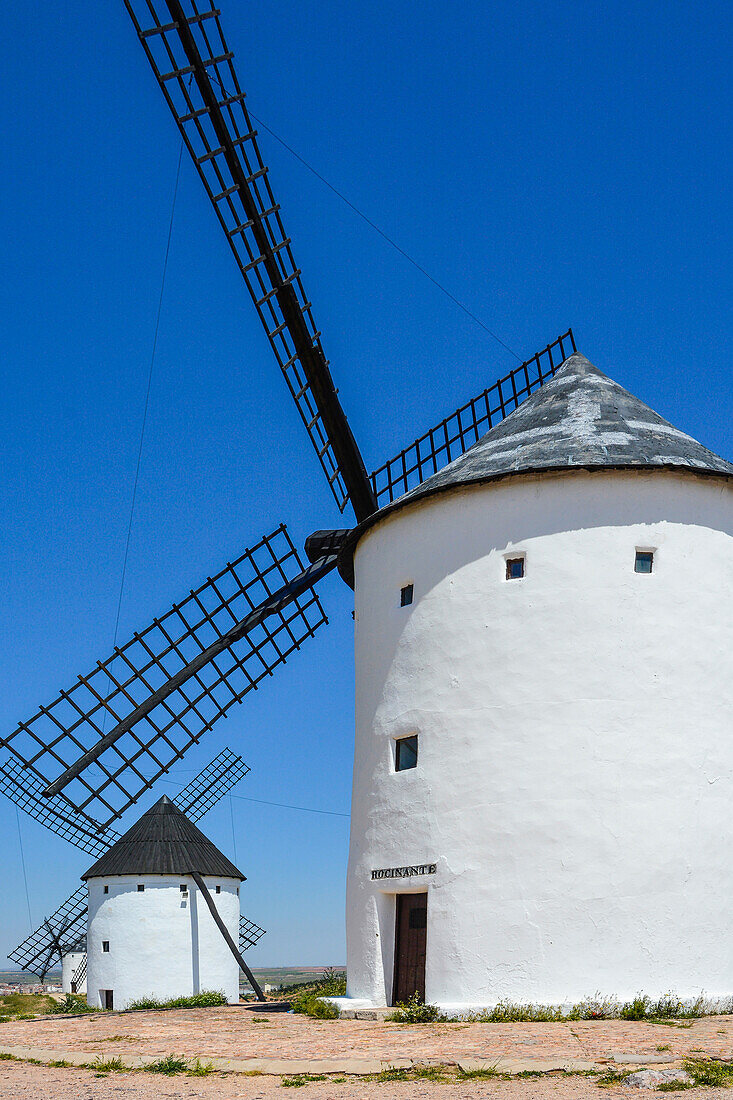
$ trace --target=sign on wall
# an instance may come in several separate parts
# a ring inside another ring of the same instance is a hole
[[[421,876],[435,873],[437,864],[433,863],[407,866],[383,869],[376,869],[371,871],[371,879],[375,880],[401,878],[409,878],[415,876]]]

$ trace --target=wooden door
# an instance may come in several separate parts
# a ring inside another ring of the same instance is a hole
[[[425,974],[427,919],[427,893],[397,895],[395,943],[395,961],[392,1004],[407,1001],[417,992],[422,1001],[425,997]]]

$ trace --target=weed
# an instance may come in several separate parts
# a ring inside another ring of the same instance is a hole
[[[47,1063],[48,1066],[54,1068],[65,1068],[71,1066],[71,1063],[64,1059],[59,1060],[52,1060]]]
[[[156,1010],[164,1010],[176,1008],[195,1008],[218,1007],[227,1005],[228,1001],[224,993],[220,991],[203,991],[198,994],[160,1000],[151,996],[139,998],[129,1003],[125,1011]]]
[[[100,1012],[101,1009],[89,1005],[85,997],[81,995],[66,994],[64,1000],[59,1002],[55,1002],[50,1012],[56,1014],[82,1014]]]
[[[183,1058],[177,1057],[170,1053],[166,1058],[153,1062],[149,1063],[144,1067],[146,1071],[170,1076],[188,1071],[188,1062]]]
[[[8,1022],[12,1018],[8,1015],[0,1015],[0,1022]]]
[[[667,1092],[682,1091],[694,1087],[691,1082],[687,1082],[677,1079],[660,1083],[656,1087],[658,1091]]]
[[[261,1017],[255,1016],[253,1018],[253,1022],[262,1023],[271,1023],[271,1020],[267,1017]]]
[[[596,1083],[601,1087],[612,1087],[623,1082],[629,1076],[631,1071],[617,1071],[613,1069],[609,1069],[602,1074],[598,1076]]]
[[[88,1067],[96,1072],[105,1074],[111,1072],[124,1072],[126,1068],[123,1064],[120,1058],[113,1058],[104,1060],[98,1056],[92,1064]]]
[[[298,1074],[281,1078],[281,1087],[300,1087],[312,1082],[316,1082],[326,1080],[326,1075]]]
[[[203,1063],[198,1059],[193,1065],[189,1066],[186,1072],[188,1076],[201,1077],[208,1076],[216,1072],[215,1068],[211,1062]]]
[[[720,1060],[689,1059],[683,1063],[683,1067],[692,1078],[695,1086],[731,1087],[733,1083],[733,1062]]]
[[[15,1060],[15,1056],[9,1053],[4,1052],[0,1052],[0,1060]]]
[[[416,991],[407,1002],[399,1002],[395,1007],[395,1011],[385,1017],[385,1021],[401,1023],[421,1023],[443,1021],[447,1019],[440,1011],[436,1005],[424,1003]]]
[[[669,1044],[666,1044],[662,1045],[657,1045],[655,1049],[659,1052],[669,1051],[672,1049],[671,1048]]]
[[[293,999],[291,1006],[294,1013],[306,1015],[313,1018],[322,1019],[338,1019],[340,1015],[340,1009],[331,1002],[321,999],[322,995],[309,992],[305,992]]]
[[[460,1069],[458,1075],[460,1080],[489,1079],[497,1077],[498,1071],[495,1065],[487,1067],[468,1070]]]
[[[620,1011],[620,1017],[623,1019],[639,1021],[649,1017],[650,999],[640,994],[631,1001],[622,1005]]]

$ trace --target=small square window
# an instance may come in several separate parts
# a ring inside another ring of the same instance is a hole
[[[414,587],[411,582],[410,584],[406,585],[401,588],[400,599],[400,606],[404,607],[413,603]]]
[[[103,890],[104,894],[108,894],[109,892],[109,886],[105,884]]]
[[[102,941],[102,952],[105,953],[109,953],[110,947],[109,941]]]
[[[637,550],[635,560],[635,572],[649,574],[653,572],[653,561],[654,555],[652,551],[641,551]]]
[[[520,579],[525,576],[525,559],[523,555],[522,557],[508,558],[506,561],[506,580]]]
[[[396,740],[395,755],[395,771],[408,770],[417,767],[418,751],[418,735],[410,736]]]
[[[188,892],[188,888],[187,884],[183,883],[182,885],[181,883],[179,888],[181,893],[186,893]]]
[[[216,894],[220,894],[221,892],[221,887],[220,885],[216,885],[215,890]]]
[[[137,884],[137,892],[144,892],[145,890],[145,885],[143,884]]]

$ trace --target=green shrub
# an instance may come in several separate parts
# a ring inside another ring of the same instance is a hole
[[[196,1008],[217,1007],[227,1005],[228,1000],[222,991],[203,991],[194,995],[160,1000],[153,997],[144,997],[136,999],[128,1004],[126,1011],[157,1010],[164,1010],[176,1008]]]
[[[633,1000],[622,1005],[619,1012],[621,1018],[629,1020],[642,1020],[648,1018],[649,1014],[650,1002],[649,997],[639,994]]]
[[[424,1003],[416,991],[407,1002],[398,1002],[394,1012],[385,1017],[386,1021],[401,1023],[421,1023],[441,1021],[447,1019],[441,1013],[437,1005]]]
[[[294,1013],[306,1015],[313,1018],[322,1019],[337,1019],[340,1015],[339,1007],[330,1002],[320,999],[322,995],[309,992],[305,992],[293,999],[291,1006]]]
[[[50,1011],[56,1014],[76,1014],[97,1012],[101,1010],[88,1004],[86,999],[83,995],[67,994],[62,1002],[54,1002],[54,1006]]]
[[[146,1072],[158,1073],[169,1076],[188,1071],[188,1062],[183,1058],[170,1054],[166,1058],[150,1063],[144,1066]]]
[[[98,1057],[91,1063],[90,1068],[98,1073],[123,1072],[126,1068],[119,1057],[105,1060]]]

